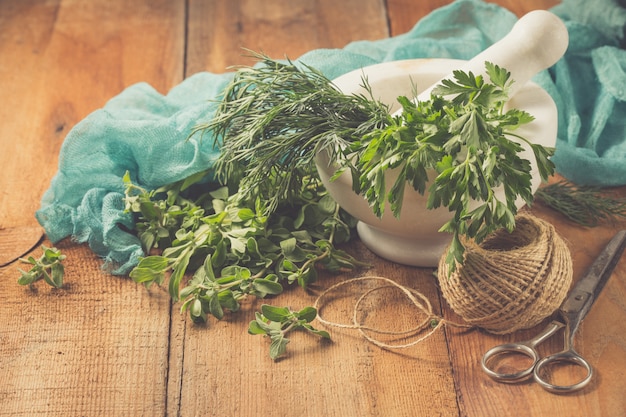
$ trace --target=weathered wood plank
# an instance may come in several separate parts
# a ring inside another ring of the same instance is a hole
[[[497,4],[508,9],[518,16],[521,16],[533,10],[541,9],[545,10],[549,9],[562,2],[559,0],[530,0],[522,2],[514,0],[490,0],[487,2]]]
[[[200,71],[208,71],[220,73],[235,65],[249,65],[254,62],[245,57],[247,49],[257,52],[263,52],[273,58],[280,59],[287,57],[294,59],[307,51],[318,48],[339,48],[352,41],[364,39],[380,39],[388,36],[384,4],[382,0],[348,0],[338,1],[274,0],[261,2],[250,0],[225,1],[213,0],[190,1],[186,71],[187,76]]]
[[[54,290],[44,285],[37,285],[33,290],[16,284],[18,264],[0,269],[0,279],[3,284],[0,288],[2,326],[0,330],[0,367],[3,377],[0,387],[0,416],[106,416],[163,415],[165,408],[170,305],[169,296],[165,291],[147,293],[144,288],[125,278],[115,277],[100,271],[101,262],[88,248],[65,241],[57,245],[68,257],[66,261],[66,283],[63,289]]]
[[[0,109],[0,168],[0,227],[9,228],[35,224],[34,215],[42,194],[56,170],[59,149],[66,134],[76,123],[129,85],[139,81],[147,81],[163,92],[182,80],[184,45],[184,1],[172,2],[168,0],[123,2],[103,0],[85,2],[4,0],[0,6],[0,87],[3,103]],[[19,264],[14,263],[0,269],[0,368],[3,374],[0,389],[0,416],[67,415],[113,416],[130,415],[164,415],[165,408],[170,306],[169,297],[164,291],[147,292],[128,279],[113,277],[100,270],[101,261],[88,249],[65,240],[58,245],[66,255],[66,284],[62,290],[53,290],[42,284],[31,290],[17,285]],[[32,254],[39,257],[41,250],[35,249]]]
[[[184,2],[133,2],[132,7],[123,2],[73,2],[55,1],[47,2],[10,0],[3,2],[0,11],[0,57],[0,78],[3,90],[3,104],[0,109],[2,150],[0,154],[0,164],[4,174],[2,191],[0,195],[0,228],[35,222],[32,215],[38,207],[40,199],[55,171],[59,149],[68,130],[92,111],[133,83],[147,81],[163,93],[183,79]]]

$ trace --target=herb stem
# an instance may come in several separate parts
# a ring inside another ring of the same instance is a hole
[[[330,248],[327,248],[326,250],[314,258],[312,258],[308,260],[303,264],[302,269],[302,270],[306,270],[307,268],[311,267],[316,263],[323,260],[324,259],[329,256],[331,252]]]

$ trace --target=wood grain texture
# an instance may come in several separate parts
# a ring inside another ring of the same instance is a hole
[[[275,362],[268,357],[268,340],[246,334],[247,325],[263,302],[300,308],[313,303],[320,292],[337,282],[365,274],[385,276],[425,294],[436,312],[451,320],[460,320],[441,300],[432,269],[398,266],[374,256],[358,240],[345,249],[372,265],[371,270],[335,275],[321,273],[319,281],[307,292],[293,287],[277,298],[246,303],[240,312],[202,326],[191,323],[160,287],[147,290],[123,278],[116,278],[100,270],[102,263],[89,249],[66,240],[56,245],[67,254],[65,287],[59,291],[37,285],[34,290],[17,286],[18,262],[0,268],[0,416],[295,416],[425,416],[476,417],[524,415],[542,417],[626,415],[626,399],[622,390],[626,369],[626,266],[623,260],[577,336],[576,345],[598,371],[591,386],[576,395],[558,396],[546,393],[534,384],[506,385],[494,383],[479,371],[481,353],[496,343],[530,337],[535,328],[506,336],[449,328],[406,350],[384,350],[365,341],[355,330],[330,328],[332,343],[301,333],[293,334],[286,358]],[[452,0],[317,0],[234,0],[89,0],[0,0],[0,90],[4,101],[0,109],[0,229],[35,225],[33,214],[56,169],[58,153],[65,135],[76,123],[131,84],[145,80],[163,93],[197,71],[224,72],[228,66],[252,63],[241,55],[241,47],[263,51],[276,58],[294,57],[314,48],[338,48],[359,39],[377,39],[406,32],[423,16]],[[553,223],[570,244],[576,276],[582,273],[620,224],[591,229],[577,228],[538,204],[532,212]],[[402,294],[387,288],[368,296],[362,318],[370,325],[388,329],[405,329],[421,319]],[[355,298],[369,287],[359,284],[336,293],[323,311],[325,319],[348,323]],[[532,9],[553,7],[557,0],[494,0],[519,16]],[[557,350],[560,341],[556,338],[540,348],[545,352]],[[13,244],[10,237],[0,247]],[[408,342],[412,338],[386,341]]]
[[[77,2],[59,1],[3,1],[0,7],[0,79],[3,101],[0,111],[2,147],[0,162],[3,172],[14,174],[0,190],[0,227],[18,226],[35,222],[32,215],[38,207],[40,199],[55,172],[58,153],[62,142],[70,128],[92,111],[103,106],[105,102],[131,84],[142,81],[148,82],[163,93],[183,79],[184,26],[184,3],[164,1],[133,1],[131,7],[124,2],[90,1]]]
[[[0,267],[7,265],[31,251],[44,237],[44,230],[37,224],[32,226],[24,226],[5,228],[0,228]]]
[[[183,79],[184,31],[184,3],[165,0],[123,2],[115,1],[4,1],[0,1],[0,90],[3,96],[0,111],[0,226],[6,230],[34,224],[34,212],[56,169],[59,150],[66,133],[80,120],[131,84],[145,80],[164,92]],[[149,293],[127,279],[113,277],[101,270],[102,261],[85,247],[75,245],[68,240],[57,245],[67,254],[65,287],[60,291],[37,285],[35,292],[17,285],[19,262],[0,269],[0,370],[0,416],[62,415],[67,416],[99,416],[164,415],[165,408],[170,306],[169,297],[164,291]],[[42,251],[37,247],[32,253],[38,257]],[[3,241],[0,248],[13,243]]]
[[[315,1],[303,0],[268,0],[264,1],[246,0],[234,1],[206,0],[191,0],[189,13],[187,55],[186,66],[188,75],[201,71],[208,71],[220,73],[235,65],[249,65],[254,62],[245,57],[247,49],[257,52],[263,52],[273,58],[280,59],[287,57],[293,59],[310,50],[320,48],[340,48],[353,41],[364,39],[379,39],[389,36],[383,0],[319,0]]]
[[[143,288],[124,278],[110,276],[100,269],[101,261],[86,248],[67,241],[57,246],[67,255],[66,268],[66,283],[63,289],[53,290],[46,286],[22,287],[16,285],[17,265],[0,269],[0,291],[2,323],[0,330],[0,368],[2,375],[0,386],[0,416],[115,416],[164,415],[165,407],[170,303],[168,294],[164,291],[147,294]]]

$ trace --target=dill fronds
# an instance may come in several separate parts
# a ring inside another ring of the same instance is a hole
[[[224,92],[224,96],[212,121],[195,129],[194,133],[207,131],[212,132],[221,149],[221,155],[215,166],[217,178],[232,181],[234,175],[241,175],[239,186],[240,191],[265,202],[270,213],[282,202],[292,199],[294,191],[302,189],[302,184],[315,173],[314,156],[321,151],[328,151],[332,160],[347,164],[348,145],[365,134],[387,124],[390,117],[388,106],[363,95],[344,95],[319,71],[303,64],[296,65],[289,61],[284,63],[270,59],[262,55],[255,55],[259,62],[256,66],[239,68]]]
[[[626,198],[619,198],[613,195],[605,189],[600,187],[588,186],[578,186],[566,181],[560,181],[541,188],[536,192],[535,197],[547,206],[559,212],[577,224],[587,227],[595,227],[600,223],[606,221],[613,221],[626,218]]]

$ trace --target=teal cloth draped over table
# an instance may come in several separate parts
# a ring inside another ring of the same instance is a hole
[[[132,228],[134,219],[124,211],[122,177],[127,170],[136,184],[151,190],[211,167],[219,153],[210,139],[187,138],[194,126],[211,118],[216,106],[215,101],[233,74],[198,73],[186,79],[166,95],[161,95],[145,82],[131,86],[80,122],[69,132],[60,152],[58,170],[35,215],[53,243],[71,235],[77,242],[88,242],[93,251],[105,259],[105,265],[113,274],[126,274],[143,254],[139,240],[121,227]],[[626,184],[626,51],[618,47],[623,42],[626,10],[616,5],[615,0],[566,0],[551,10],[565,21],[570,35],[570,45],[564,57],[550,69],[533,78],[555,99],[559,112],[559,129],[554,161],[560,173],[575,183],[609,186]],[[517,20],[516,16],[504,8],[477,0],[459,0],[433,12],[419,21],[411,31],[395,37],[372,41],[356,41],[341,49],[322,49],[310,51],[296,60],[319,69],[330,78],[379,62],[416,58],[450,58],[469,59],[507,34]]]

